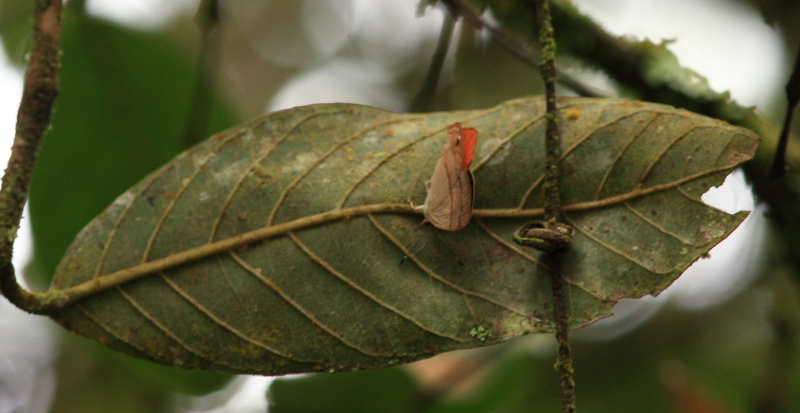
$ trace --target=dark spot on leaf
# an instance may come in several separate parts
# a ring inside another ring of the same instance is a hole
[[[651,212],[652,216],[653,214],[654,216],[658,214],[657,210],[653,209]]]
[[[623,222],[627,221],[628,217],[626,216],[622,216],[621,219]]]

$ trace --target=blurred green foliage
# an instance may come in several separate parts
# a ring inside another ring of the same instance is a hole
[[[81,228],[116,198],[145,175],[170,159],[182,150],[182,134],[186,126],[194,77],[192,54],[171,44],[166,33],[149,33],[132,31],[84,15],[67,8],[63,28],[63,51],[61,77],[61,91],[53,117],[52,128],[41,146],[31,186],[30,209],[34,234],[35,253],[45,277],[51,277],[66,248]],[[213,131],[218,131],[236,123],[228,110],[218,103],[209,122]]]

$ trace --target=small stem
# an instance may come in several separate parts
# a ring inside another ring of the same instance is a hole
[[[541,75],[545,84],[546,106],[546,136],[545,140],[546,156],[546,162],[544,183],[545,197],[546,195],[545,220],[556,219],[560,216],[559,179],[559,160],[560,156],[559,131],[556,117],[557,111],[555,88],[557,77],[555,62],[556,47],[554,37],[554,32],[549,7],[549,0],[536,0],[538,21],[540,26],[540,42],[543,47],[542,53],[543,57],[540,66]]]
[[[25,290],[17,281],[14,268],[12,264],[13,246],[28,193],[30,180],[41,138],[49,124],[53,106],[58,93],[58,80],[59,54],[61,39],[61,20],[62,4],[60,0],[34,2],[34,32],[28,67],[25,76],[23,93],[17,117],[16,133],[11,153],[0,190],[0,292],[15,305],[28,312],[38,312],[42,305],[42,295]]]
[[[184,138],[184,146],[188,148],[206,138],[210,115],[214,99],[213,95],[220,50],[220,33],[218,29],[221,18],[221,10],[218,0],[203,0],[198,9],[196,20],[200,31],[201,43],[198,59],[196,78],[185,127]]]
[[[776,149],[773,161],[770,167],[770,177],[775,178],[785,176],[786,170],[785,160],[787,147],[794,113],[797,105],[800,100],[800,49],[799,47],[793,71],[785,87],[785,91],[787,98],[787,107],[783,126],[778,145]]]
[[[557,111],[555,88],[557,73],[555,65],[556,45],[550,10],[549,0],[535,0],[539,30],[539,41],[542,46],[542,58],[540,66],[541,75],[545,84],[547,120],[545,144],[546,148],[546,158],[544,186],[546,200],[545,219],[555,221],[561,216],[561,206],[559,192],[559,178],[560,139],[556,115]],[[568,334],[569,326],[562,277],[562,266],[566,251],[558,249],[548,254],[549,258],[552,288],[558,355],[557,367],[559,368],[562,399],[562,412],[567,413],[574,413],[576,410],[574,373]]]
[[[446,58],[454,30],[455,20],[453,14],[449,9],[445,8],[443,21],[435,52],[433,56],[427,73],[420,90],[411,105],[411,112],[428,112],[432,110],[432,105],[433,97],[436,91],[444,62]]]
[[[557,342],[557,354],[558,360],[556,366],[560,372],[560,384],[562,396],[562,411],[565,413],[576,413],[575,385],[574,378],[574,371],[568,332],[568,315],[566,310],[564,290],[561,273],[565,251],[557,251],[551,254],[550,269],[553,289],[554,311],[557,331],[555,335]]]

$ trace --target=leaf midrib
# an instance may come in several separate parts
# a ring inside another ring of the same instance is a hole
[[[365,205],[333,210],[266,227],[176,253],[166,257],[150,261],[109,274],[97,277],[90,281],[66,288],[48,291],[52,308],[61,308],[112,287],[130,282],[151,274],[242,247],[257,242],[286,235],[290,232],[338,221],[373,214],[387,214],[422,215],[408,204],[383,203]],[[604,207],[620,203],[656,192],[667,190],[700,178],[733,169],[737,165],[727,165],[684,177],[675,181],[642,189],[636,189],[624,194],[593,201],[566,205],[561,208],[565,212],[572,212]],[[473,211],[473,218],[530,218],[543,215],[544,208],[525,209],[514,208],[510,209],[477,209]]]

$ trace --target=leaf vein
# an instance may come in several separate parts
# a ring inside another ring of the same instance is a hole
[[[707,207],[710,207],[710,205],[706,204],[702,199],[701,197],[697,197],[690,194],[680,186],[676,187],[681,194],[687,198],[692,201],[700,204]]]
[[[627,151],[631,144],[647,129],[657,118],[657,116],[651,116],[650,120],[644,124],[640,130],[634,134],[630,138],[619,152],[609,167],[606,171],[599,185],[595,196],[595,200],[601,199],[600,198],[602,190],[611,174],[611,173],[620,160]]]
[[[143,317],[186,350],[198,357],[216,364],[218,363],[213,357],[206,355],[191,346],[155,318],[140,304],[129,294],[122,288],[118,286],[116,288],[121,294]]]
[[[477,172],[481,167],[489,161],[495,156],[497,152],[506,145],[512,140],[520,135],[524,131],[545,117],[544,113],[539,115],[533,118],[533,119],[509,134],[509,136],[503,139],[496,145],[472,168],[473,172]]]
[[[673,238],[685,244],[689,245],[693,247],[699,247],[704,244],[697,244],[665,228],[661,225],[657,223],[649,218],[643,213],[629,204],[628,202],[624,202],[623,205],[634,214],[641,219],[664,234]]]
[[[379,232],[398,248],[422,270],[431,277],[454,290],[466,295],[479,298],[496,305],[510,312],[527,318],[529,315],[521,311],[508,306],[497,300],[485,295],[472,291],[466,289],[444,278],[428,267],[412,252],[408,249],[404,247],[402,243],[387,230],[379,224],[371,214],[367,214],[368,218]]]
[[[289,354],[273,348],[265,343],[254,339],[248,336],[223,320],[188,294],[173,281],[162,272],[158,274],[170,287],[173,290],[192,306],[202,313],[212,321],[230,332],[240,339],[270,352],[278,356],[288,359],[294,360],[299,362],[308,363],[313,361],[302,359],[294,355]]]
[[[633,257],[602,240],[580,226],[564,212],[563,215],[564,219],[569,222],[572,227],[586,236],[602,247],[611,252],[618,255],[642,268],[646,271],[661,275],[665,275],[671,273],[671,270],[659,272],[654,269],[650,268],[645,264]]]
[[[359,178],[345,193],[337,206],[337,209],[342,209],[349,198],[359,185],[383,166],[392,158],[401,153],[410,147],[439,133],[447,129],[449,125],[438,127],[427,133],[425,133],[414,139],[402,145],[377,162],[373,167]],[[461,119],[461,122],[468,122],[503,109],[500,107],[495,107],[477,114],[468,118]]]
[[[174,166],[174,164],[168,164],[161,168],[158,173],[152,174],[150,178],[126,205],[120,215],[116,220],[112,228],[106,241],[98,261],[93,278],[96,279],[101,275],[105,260],[110,250],[110,246],[116,237],[118,229],[132,208],[135,202],[140,198],[144,191],[150,187],[161,175],[161,173]]]
[[[182,196],[188,188],[203,171],[212,158],[212,156],[206,156],[199,164],[195,166],[195,170],[189,178],[181,181],[181,186],[177,193],[163,212],[153,231],[143,252],[141,262],[147,262],[153,246],[157,237],[164,225],[164,223],[171,213]],[[240,130],[240,133],[230,135],[224,138],[212,151],[216,155],[222,148],[245,132]]]
[[[116,339],[130,346],[143,354],[150,354],[150,351],[136,342],[128,339],[124,338],[103,321],[96,317],[87,309],[82,304],[77,304],[76,308],[94,323],[107,333]],[[235,367],[227,363],[219,361],[213,361],[209,358],[193,352],[184,346],[184,347],[193,354],[216,365],[223,366],[228,369],[235,369]],[[170,335],[170,339],[174,340],[174,338]]]
[[[233,186],[222,206],[218,215],[214,222],[209,238],[209,243],[213,242],[222,220],[233,198],[240,188],[242,184],[250,173],[257,169],[258,165],[262,162],[297,129],[302,124],[315,116],[324,115],[333,115],[348,112],[348,109],[314,112],[307,115],[299,119],[284,132],[282,136],[273,142],[262,154],[257,157],[245,171],[241,175],[237,181]]]
[[[572,151],[581,146],[584,142],[592,137],[599,130],[616,123],[623,119],[645,112],[662,112],[651,109],[641,109],[617,117],[597,126],[587,133],[581,138],[562,152],[559,158],[559,162],[563,161]],[[524,194],[518,207],[518,209],[522,209],[529,199],[532,194],[544,178],[544,174],[541,174],[534,182]]]
[[[302,180],[322,163],[326,159],[347,144],[357,139],[366,135],[366,133],[380,126],[410,120],[407,118],[393,118],[376,122],[349,136],[333,145],[329,150],[320,156],[294,180],[286,187],[277,200],[267,220],[266,226],[272,226],[277,213],[283,202],[289,194]]]
[[[714,165],[716,165],[719,161],[720,157],[722,157],[724,153],[725,154],[728,147],[732,142],[733,144],[733,137],[729,137],[727,141],[723,147],[721,149],[715,160]]]
[[[519,247],[519,246],[504,239],[485,224],[484,224],[482,220],[476,220],[479,227],[489,236],[509,249],[513,251],[519,255],[523,258],[548,271],[550,270],[549,266],[543,263],[526,252]]]
[[[336,209],[342,209],[350,196],[356,190],[358,186],[370,176],[375,173],[378,169],[384,165],[392,158],[408,148],[421,141],[445,129],[446,128],[437,128],[430,132],[412,140],[401,146],[376,163],[371,169],[364,174],[347,190],[338,204]]]
[[[315,325],[340,342],[349,347],[361,353],[371,357],[382,357],[383,355],[362,348],[358,345],[350,342],[332,329],[320,321],[306,309],[282,290],[277,284],[263,275],[261,270],[251,266],[243,259],[233,252],[228,252],[238,264],[249,273],[256,277],[260,281],[271,289],[280,296],[285,301],[299,312]]]
[[[562,276],[561,278],[571,286],[579,289],[601,301],[605,302],[609,302],[614,301],[606,296],[598,292],[591,290],[584,285],[584,283],[575,281],[567,277]]]
[[[293,232],[289,232],[289,236],[292,240],[309,258],[326,271],[380,306],[388,310],[409,321],[421,329],[432,334],[458,342],[464,342],[468,341],[436,330],[427,326],[418,320],[402,311],[398,308],[384,301],[360,285],[351,280],[309,249]]]
[[[668,151],[674,147],[674,145],[690,133],[696,130],[700,129],[711,128],[711,126],[705,125],[696,125],[689,128],[689,129],[675,137],[670,144],[665,146],[648,166],[642,174],[639,180],[639,187],[643,186],[644,183],[653,169]]]

